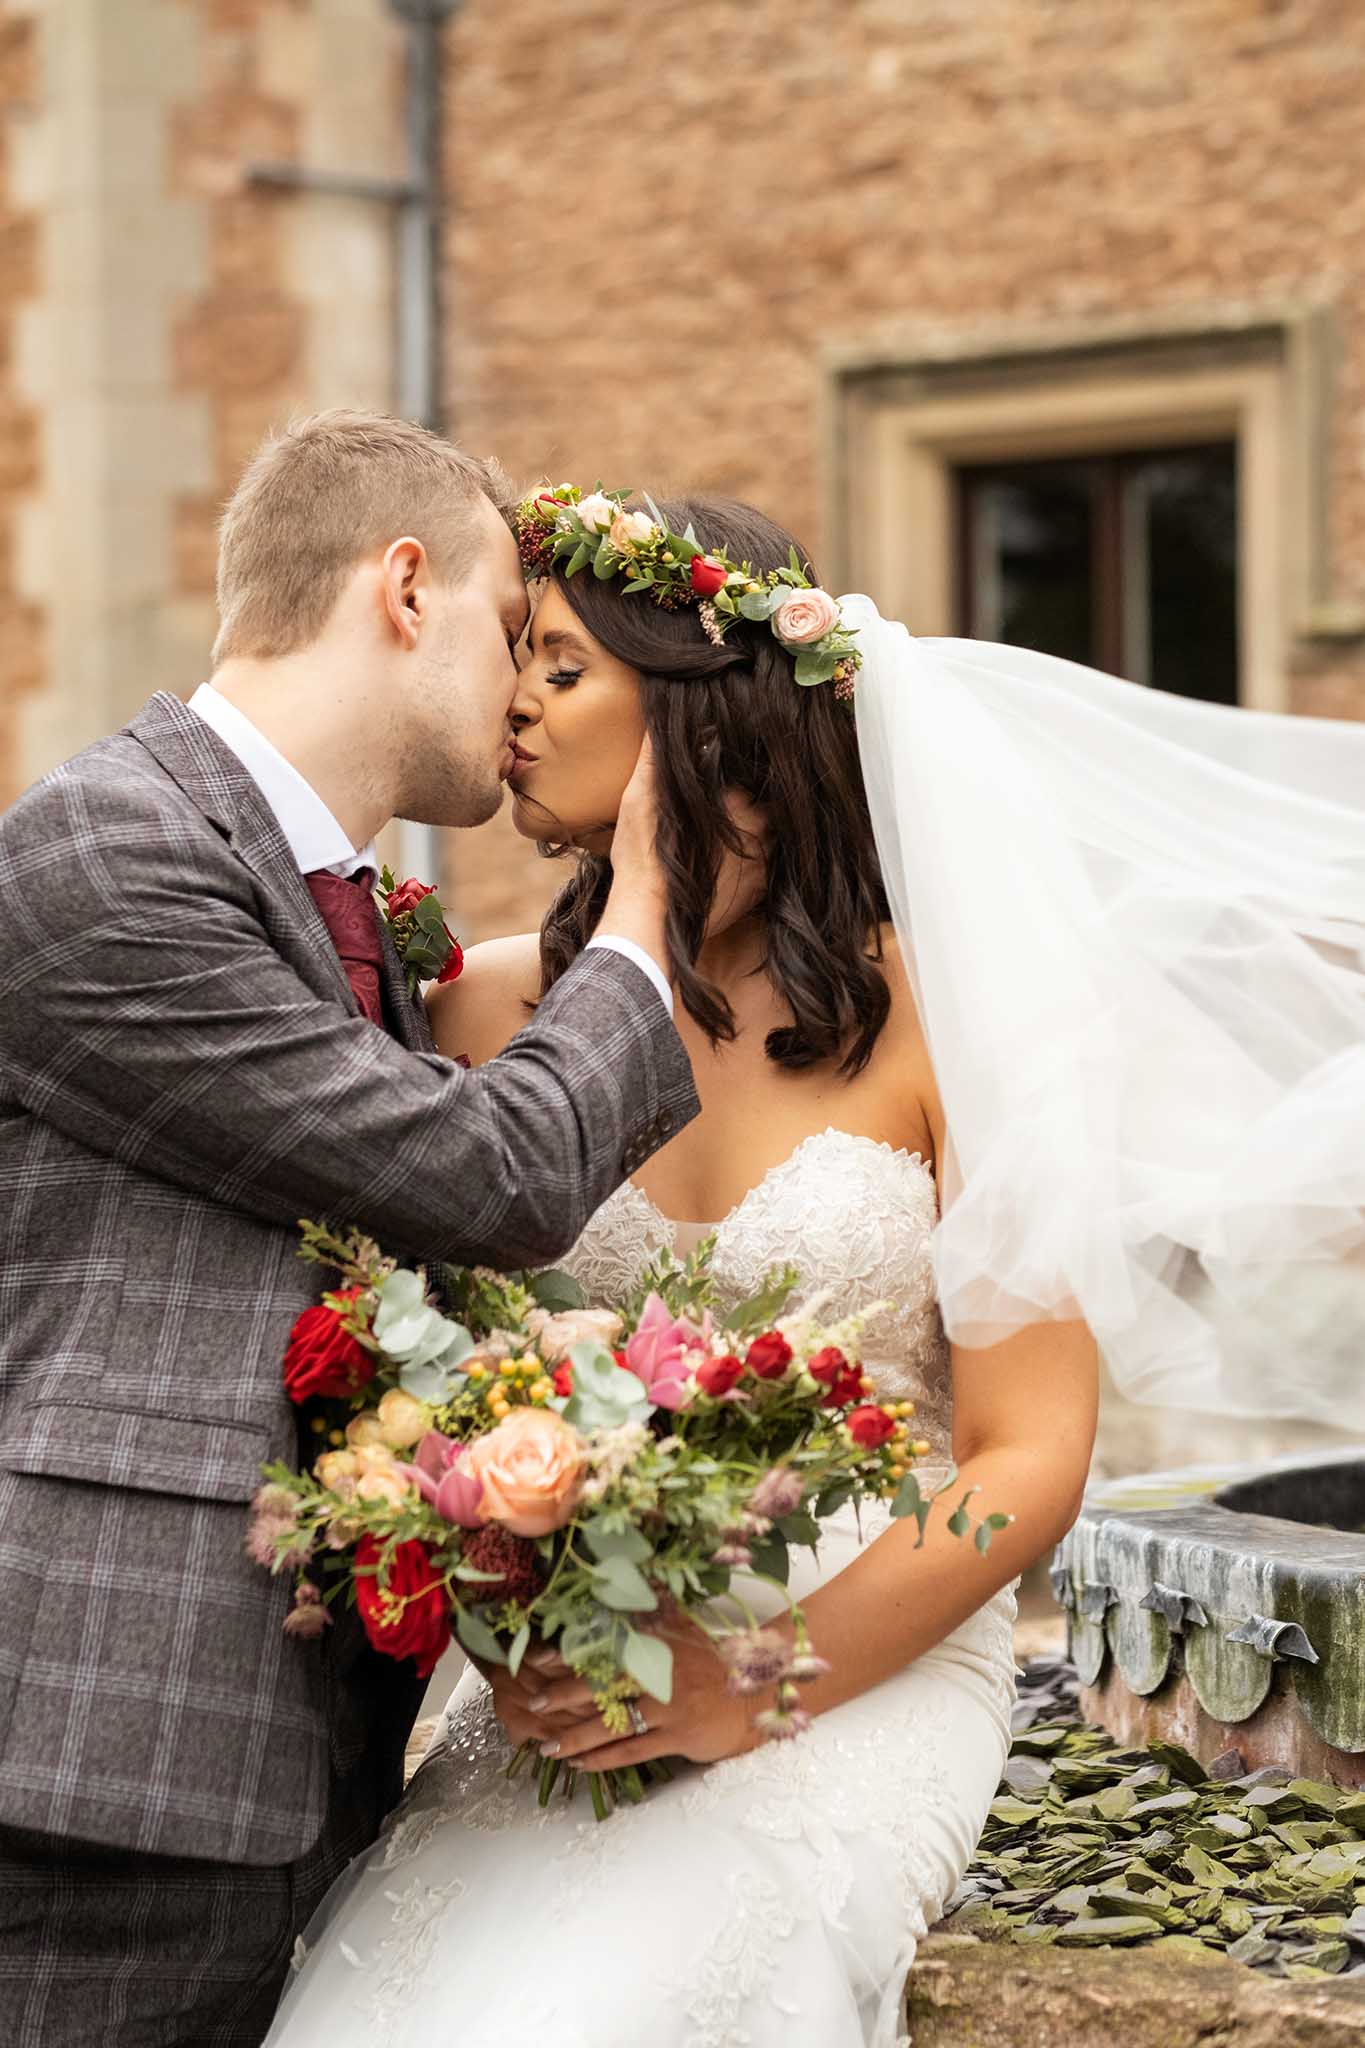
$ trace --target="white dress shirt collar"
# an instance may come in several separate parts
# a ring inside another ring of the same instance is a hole
[[[359,867],[369,867],[378,873],[379,861],[374,843],[357,852],[330,810],[303,776],[241,710],[210,683],[200,685],[189,700],[189,708],[202,718],[242,763],[272,811],[302,873],[325,870],[349,877]]]

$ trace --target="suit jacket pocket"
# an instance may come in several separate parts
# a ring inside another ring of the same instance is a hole
[[[26,1406],[22,1412],[0,1419],[0,1469],[220,1502],[246,1502],[260,1483],[260,1469],[270,1450],[266,1429],[244,1422],[134,1411],[86,1402],[45,1401]]]

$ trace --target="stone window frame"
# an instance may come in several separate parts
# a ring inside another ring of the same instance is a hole
[[[825,419],[828,551],[835,588],[865,590],[917,634],[951,634],[956,629],[956,467],[964,463],[1035,460],[1233,439],[1239,456],[1239,702],[1261,710],[1288,710],[1290,654],[1295,639],[1333,635],[1340,628],[1329,601],[1328,496],[1332,327],[1327,309],[1291,307],[1177,321],[1067,324],[1029,333],[918,337],[837,351],[827,359]]]

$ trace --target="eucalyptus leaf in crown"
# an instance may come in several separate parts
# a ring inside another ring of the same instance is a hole
[[[833,682],[836,699],[851,702],[861,658],[854,629],[844,624],[837,599],[811,582],[794,548],[784,568],[761,571],[719,549],[704,551],[690,523],[682,534],[672,531],[651,498],[645,496],[646,511],[628,509],[628,491],[605,491],[600,484],[585,496],[575,484],[563,483],[522,500],[513,522],[527,578],[539,577],[560,564],[569,578],[588,568],[600,580],[625,578],[623,595],[647,595],[666,610],[696,605],[702,630],[717,646],[739,621],[767,626],[779,644],[794,657],[796,682],[804,687]]]

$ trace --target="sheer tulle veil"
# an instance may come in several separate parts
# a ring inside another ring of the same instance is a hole
[[[936,1265],[948,1333],[967,1346],[990,1344],[1029,1322],[1079,1314],[1092,1326],[1118,1384],[1136,1398],[1228,1413],[1307,1417],[1365,1430],[1365,1355],[1307,1344],[1250,1366],[1225,1331],[1296,1287],[1330,1300],[1330,1266],[1365,1280],[1365,725],[1224,709],[1142,688],[1028,650],[960,640],[917,640],[859,595],[840,600],[863,655],[856,700],[862,764],[894,919],[944,1101],[950,1139]]]

